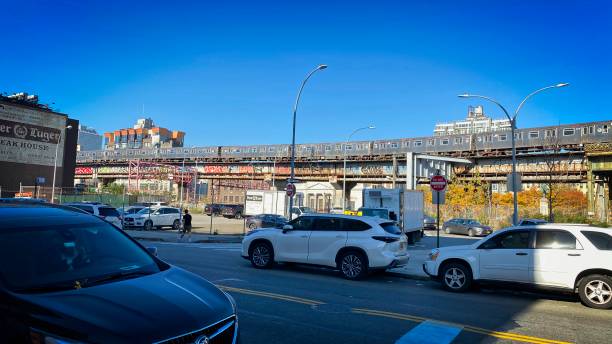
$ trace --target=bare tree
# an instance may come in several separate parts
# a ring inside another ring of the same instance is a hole
[[[562,183],[567,182],[569,179],[572,150],[565,149],[561,144],[560,139],[561,134],[555,129],[546,129],[542,140],[543,154],[543,158],[546,168],[546,173],[544,185],[541,189],[547,201],[548,215],[548,222],[554,222],[554,207],[562,187]]]

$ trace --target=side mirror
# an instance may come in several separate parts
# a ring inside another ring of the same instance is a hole
[[[283,231],[283,233],[285,233],[289,231],[293,230],[293,226],[289,224],[287,224],[282,227]]]
[[[149,253],[156,257],[158,256],[158,251],[157,247],[148,247],[146,248]]]

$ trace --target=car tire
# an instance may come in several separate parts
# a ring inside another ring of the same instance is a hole
[[[471,227],[468,231],[468,235],[469,237],[473,237],[475,236],[475,232],[473,228],[472,230]]]
[[[472,273],[470,269],[466,264],[460,263],[450,263],[445,265],[441,268],[440,279],[444,288],[445,289],[452,292],[463,292],[467,291],[470,287],[472,283]]]
[[[269,243],[263,242],[256,242],[251,248],[249,253],[249,257],[252,264],[255,268],[262,269],[266,269],[272,267],[274,260],[274,252],[272,247]]]
[[[258,226],[254,223],[250,223],[248,226],[249,229],[252,230],[256,229],[257,227]]]
[[[587,276],[580,281],[579,292],[580,298],[583,304],[591,308],[600,309],[612,309],[612,278],[609,276],[595,274]]]
[[[338,260],[338,268],[345,279],[352,280],[357,280],[361,279],[365,277],[368,271],[368,266],[366,257],[361,253],[357,251],[347,251],[340,256]]]
[[[181,229],[180,228],[180,220],[176,219],[177,220],[174,220],[172,227],[172,229],[177,230]]]
[[[445,233],[447,234],[451,234],[450,228],[449,227],[445,227],[444,230]]]
[[[143,229],[146,231],[151,231],[153,229],[153,225],[152,221],[148,220],[144,222]]]

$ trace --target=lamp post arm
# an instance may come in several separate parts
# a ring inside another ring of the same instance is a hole
[[[544,87],[533,92],[526,96],[521,102],[517,108],[514,115],[514,118],[516,118],[521,109],[527,100],[536,94],[549,89],[559,87],[555,85],[551,85],[551,86]]]

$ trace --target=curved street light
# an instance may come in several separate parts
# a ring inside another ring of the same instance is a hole
[[[541,88],[531,93],[524,98],[516,109],[512,118],[503,105],[496,100],[487,96],[464,93],[457,96],[461,98],[479,98],[487,100],[495,104],[500,107],[510,122],[511,126],[512,158],[512,172],[513,206],[514,210],[513,215],[513,225],[518,225],[518,206],[516,180],[516,163],[517,165],[516,156],[516,148],[515,139],[516,121],[517,117],[525,102],[533,96],[541,92],[549,89],[558,88],[569,86],[569,83],[560,83]]]
[[[295,176],[295,144],[296,122],[297,110],[300,99],[303,89],[305,85],[312,75],[318,71],[326,69],[328,66],[324,64],[321,64],[311,71],[302,82],[297,95],[293,110],[292,140],[291,150],[290,171],[290,179],[289,183],[293,183]],[[289,220],[293,219],[292,218],[293,200],[295,195],[291,195],[289,202]]]
[[[51,203],[55,203],[55,198],[54,200],[55,192],[56,174],[57,168],[57,164],[59,145],[60,147],[62,135],[61,134],[56,145],[55,155],[54,164],[53,175],[52,186]],[[72,125],[69,125],[64,128],[64,130],[69,130],[73,128]]]
[[[351,139],[353,135],[360,131],[370,129],[376,129],[375,125],[371,125],[369,126],[356,129],[350,134],[345,142],[343,149],[343,178],[342,201],[342,209],[344,214],[346,207],[347,200],[346,199],[346,166],[347,162],[346,153],[346,147],[348,143]]]

